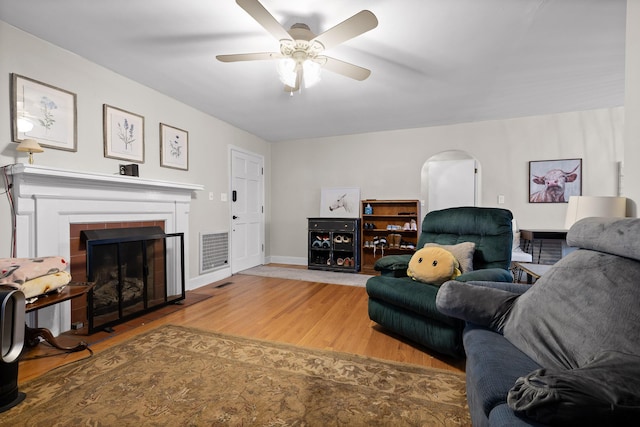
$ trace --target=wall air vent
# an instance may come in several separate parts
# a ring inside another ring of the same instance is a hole
[[[228,232],[218,232],[216,233],[200,233],[200,274],[211,272],[219,269],[228,266],[229,254],[229,236]]]

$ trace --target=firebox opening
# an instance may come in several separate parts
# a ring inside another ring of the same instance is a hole
[[[160,226],[85,230],[81,231],[81,240],[86,241],[87,255],[87,274],[89,281],[96,283],[88,298],[88,326],[90,334],[98,330],[105,329],[146,312],[185,299],[184,258],[184,240],[183,233],[166,234]]]

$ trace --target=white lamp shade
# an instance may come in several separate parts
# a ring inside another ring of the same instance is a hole
[[[25,139],[17,146],[16,150],[20,152],[29,152],[29,165],[34,163],[33,157],[33,153],[40,153],[44,151],[37,141],[33,139]]]
[[[592,196],[571,196],[568,203],[565,224],[565,228],[568,229],[576,222],[581,219],[589,217],[625,217],[626,213],[626,197]]]
[[[310,88],[316,84],[321,80],[321,65],[318,63],[310,60],[306,60],[303,64],[303,70],[305,85],[306,88]]]
[[[283,58],[278,63],[278,72],[281,82],[286,85],[290,87],[295,87],[297,78],[297,64],[293,59],[289,58]]]

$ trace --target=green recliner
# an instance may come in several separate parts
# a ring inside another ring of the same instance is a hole
[[[366,288],[369,297],[368,308],[369,318],[390,331],[435,351],[456,357],[463,357],[462,330],[464,325],[462,321],[442,314],[437,310],[435,300],[439,286],[415,281],[406,276],[406,272],[411,254],[384,256],[376,262],[375,269],[381,272],[381,276],[374,276],[367,281]],[[496,208],[458,207],[429,212],[424,218],[422,225],[422,231],[416,247],[421,248],[427,243],[435,243],[443,245],[453,245],[464,242],[474,242],[473,271],[465,272],[455,279],[459,281],[492,281],[511,282],[513,278],[509,270],[512,250],[512,214],[509,210]]]

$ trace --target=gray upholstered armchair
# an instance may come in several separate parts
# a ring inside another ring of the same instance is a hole
[[[381,276],[374,276],[367,281],[366,287],[369,298],[368,309],[370,318],[388,330],[441,353],[459,357],[464,355],[462,340],[463,321],[439,313],[435,303],[439,286],[415,281],[406,276],[406,272],[411,254],[386,256],[376,262],[375,269],[381,272]],[[424,218],[417,248],[421,248],[427,243],[435,243],[441,245],[454,245],[466,242],[472,242],[476,245],[472,253],[472,271],[463,271],[456,281],[486,281],[510,282],[514,279],[509,271],[512,246],[512,214],[509,210],[494,208],[460,207],[429,212]]]

